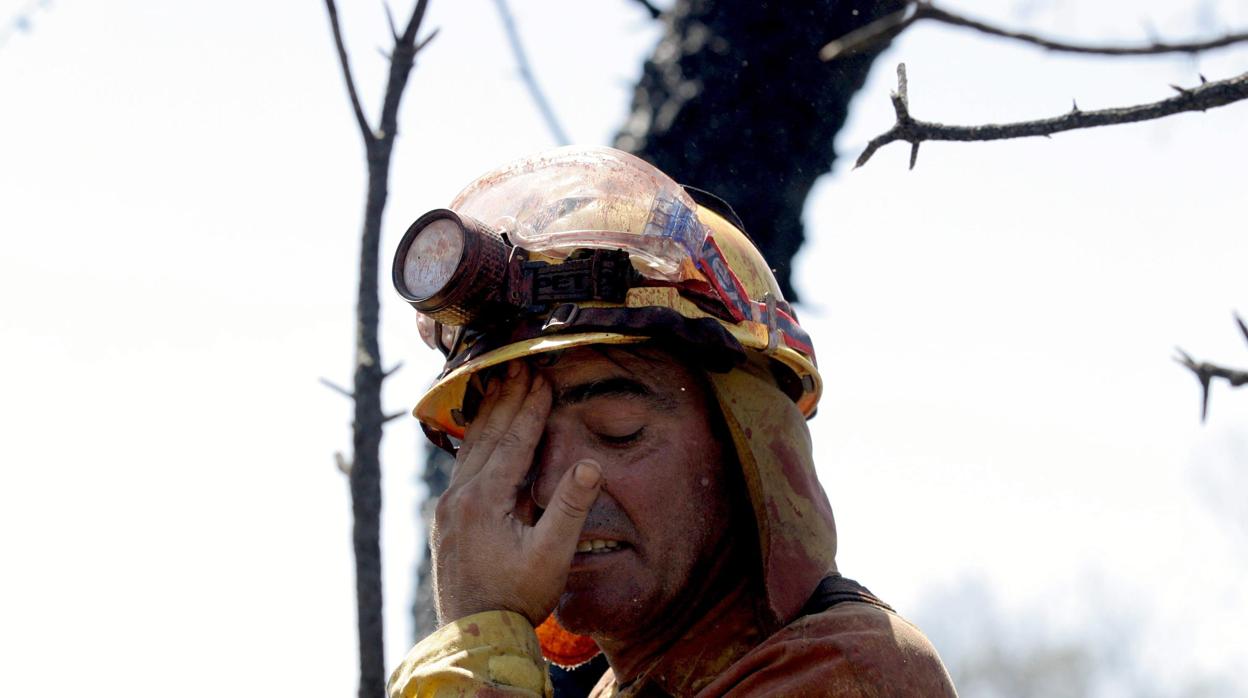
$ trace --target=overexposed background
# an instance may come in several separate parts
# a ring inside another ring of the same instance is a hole
[[[331,454],[350,449],[350,405],[316,380],[350,381],[364,161],[321,2],[184,3],[0,0],[0,396],[0,445],[7,458],[0,480],[0,695],[89,691],[104,695],[353,695],[356,653],[349,496]],[[809,241],[796,261],[801,317],[815,338],[827,391],[812,426],[822,476],[839,519],[841,568],[925,626],[948,658],[991,636],[1004,645],[1081,643],[1101,636],[1159,694],[1248,695],[1248,652],[1239,629],[1248,616],[1248,394],[1215,384],[1207,424],[1200,425],[1197,381],[1170,358],[1177,343],[1199,358],[1246,367],[1248,351],[1229,314],[1248,313],[1248,223],[1245,218],[1248,104],[1137,125],[994,144],[926,144],[912,173],[905,144],[886,147],[861,171],[848,169],[867,139],[891,125],[895,63],[907,62],[915,117],[966,124],[1040,116],[1162,99],[1176,85],[1248,70],[1248,47],[1178,58],[1101,60],[1061,57],[933,25],[918,25],[881,56],[837,143],[842,159],[817,188],[805,212]],[[414,69],[402,110],[383,244],[383,264],[408,223],[493,165],[554,145],[521,81],[491,0],[433,0],[425,27],[441,29]],[[515,1],[512,8],[534,69],[571,138],[607,144],[626,115],[633,84],[662,30],[635,2]],[[1186,38],[1248,27],[1248,6],[1237,1],[962,2],[957,7],[992,20],[1076,39]],[[413,640],[409,612],[419,539],[418,428],[405,419],[388,425],[383,456],[387,661],[393,667]],[[388,411],[411,405],[439,364],[416,336],[412,313],[383,283],[383,358],[407,365],[386,387]],[[384,82],[385,17],[379,2],[343,2],[340,11],[366,109],[375,120]],[[1141,689],[1109,679],[1092,682],[1098,695],[1138,695]]]

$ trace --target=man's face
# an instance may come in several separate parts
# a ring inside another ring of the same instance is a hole
[[[702,379],[669,355],[659,350],[586,348],[567,352],[554,365],[537,369],[553,388],[553,407],[535,456],[531,493],[538,508],[547,506],[563,472],[583,459],[599,462],[606,481],[583,527],[564,593],[556,610],[561,623],[574,632],[609,637],[626,636],[668,616],[673,603],[705,581],[700,579],[713,561],[728,554],[732,540],[730,487],[725,473],[724,452],[712,429],[711,403]]]

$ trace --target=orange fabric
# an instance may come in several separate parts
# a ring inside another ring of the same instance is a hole
[[[895,614],[867,604],[852,602],[841,604],[820,614],[803,617],[769,637],[697,694],[701,698],[716,696],[833,696],[840,698],[862,698],[880,696],[909,696],[927,698],[956,698],[956,690],[935,649],[919,629]]]
[[[706,655],[719,655],[734,639],[707,627],[712,632],[686,636],[638,681],[621,687],[609,669],[590,695],[594,698],[627,698],[651,695],[686,695],[701,698],[779,696],[862,698],[893,696],[905,698],[956,698],[956,689],[934,648],[918,628],[893,613],[868,604],[848,602],[814,615],[804,616],[757,643],[726,667],[706,662]]]
[[[542,653],[545,658],[560,667],[571,668],[584,664],[595,657],[601,651],[591,638],[575,634],[563,628],[552,613],[541,625],[536,628],[536,633],[541,646]]]
[[[732,437],[750,498],[757,527],[763,585],[771,621],[782,626],[796,615],[824,577],[837,571],[835,560],[837,541],[833,512],[816,474],[809,431],[800,409],[775,385],[765,356],[752,353],[749,362],[727,373],[708,373],[710,383]]]

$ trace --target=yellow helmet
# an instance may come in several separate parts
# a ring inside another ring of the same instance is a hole
[[[463,190],[447,208],[426,213],[407,230],[396,252],[392,274],[397,291],[417,309],[422,337],[448,357],[443,373],[412,410],[432,439],[446,448],[465,434],[465,403],[480,398],[480,371],[518,358],[587,345],[636,343],[654,339],[694,346],[711,369],[726,370],[755,352],[768,357],[777,383],[807,418],[814,413],[822,388],[810,339],[783,298],[771,270],[727,206],[706,194],[682,187],[644,160],[607,147],[566,147],[520,160],[482,176]]]

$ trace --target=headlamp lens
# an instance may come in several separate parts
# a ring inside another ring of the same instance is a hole
[[[403,280],[409,293],[414,297],[422,300],[433,297],[449,283],[463,256],[465,234],[463,228],[450,218],[440,218],[431,222],[418,232],[408,248],[403,264]]]

